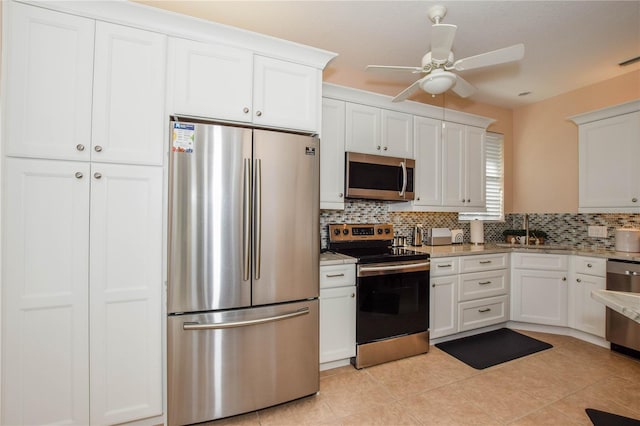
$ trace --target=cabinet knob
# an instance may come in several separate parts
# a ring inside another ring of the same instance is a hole
[[[463,204],[464,203],[467,201],[464,199],[461,200]]]
[[[343,196],[343,193],[339,193],[338,196],[339,198],[343,198],[344,194]]]
[[[632,202],[635,203],[638,201],[638,198],[634,197],[633,199],[632,197]]]
[[[432,286],[434,289],[436,285],[434,284],[432,284]]]
[[[469,204],[471,200],[469,199],[466,200]]]
[[[420,197],[417,197],[416,200],[419,201],[420,199]]]
[[[99,179],[101,179],[102,175],[101,173],[97,172],[94,173],[94,178]]]
[[[79,151],[84,151],[85,147],[83,144],[78,144],[77,146],[76,144],[76,149]]]
[[[567,280],[566,276],[565,278],[564,276],[562,279],[563,282]]]
[[[77,172],[76,171],[75,176],[77,179],[81,179],[83,177],[83,173],[79,172]]]
[[[355,293],[352,293],[351,296],[353,298],[355,298]]]
[[[592,264],[588,263],[590,264],[587,264],[587,266],[588,268],[592,268]]]
[[[256,116],[260,117],[262,114],[262,112],[260,111],[256,111]]]
[[[379,151],[381,148],[381,146],[378,146],[375,148]]]
[[[249,113],[249,109],[248,107],[244,107],[243,109],[243,113]]]
[[[99,145],[96,145],[94,148],[95,151],[97,152],[101,152],[103,148]]]
[[[578,278],[575,280],[579,283],[581,283],[581,280],[582,279]]]
[[[385,146],[383,149],[385,151],[389,150],[387,149],[389,148]]]

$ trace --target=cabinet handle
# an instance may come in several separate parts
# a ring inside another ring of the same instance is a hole
[[[493,262],[491,260],[487,260],[485,261],[479,261],[480,264],[489,264]]]
[[[249,113],[249,109],[248,107],[244,107],[243,109],[243,113]]]
[[[83,173],[81,172],[77,172],[76,171],[75,176],[77,179],[81,179],[83,177]]]
[[[575,280],[579,283],[581,283],[581,280],[582,279],[578,278]]]
[[[97,152],[101,152],[103,148],[99,145],[96,145],[94,148],[95,151]]]
[[[85,147],[83,144],[78,144],[77,146],[76,144],[76,149],[79,151],[84,151]]]
[[[340,277],[344,277],[344,273],[340,273],[338,274],[326,274],[326,277],[329,278]]]
[[[436,266],[439,268],[443,268],[445,267],[449,268],[447,267],[452,267],[452,264],[444,264],[440,265],[440,264]]]
[[[482,285],[486,285],[491,284],[491,281],[486,281],[484,282],[480,282],[477,284]]]
[[[101,179],[102,175],[101,173],[97,172],[94,173],[94,178],[99,179]]]
[[[478,311],[479,313],[483,313],[490,312],[491,310],[490,308],[487,308],[483,309],[479,309]]]
[[[256,116],[261,117],[262,113],[261,111],[257,111],[256,114]]]
[[[635,197],[633,199],[632,197],[632,202],[635,203],[639,200]]]

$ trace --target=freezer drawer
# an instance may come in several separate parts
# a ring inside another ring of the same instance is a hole
[[[318,299],[314,300],[263,307],[211,313],[168,316],[168,425],[181,425],[206,421],[252,411],[316,393],[319,389],[319,316]]]

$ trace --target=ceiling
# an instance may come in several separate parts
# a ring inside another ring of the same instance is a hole
[[[150,5],[336,52],[340,55],[330,62],[324,73],[324,81],[355,87],[394,96],[420,77],[409,72],[364,71],[367,64],[418,66],[423,55],[430,50],[431,22],[427,15],[429,7],[436,4],[445,5],[448,11],[442,22],[458,26],[453,48],[456,60],[519,43],[525,44],[525,58],[520,62],[461,72],[462,76],[479,90],[469,100],[509,108],[532,103],[623,74],[640,69],[640,61],[622,68],[618,63],[640,55],[640,1],[328,1],[141,1]],[[640,87],[629,87],[637,92],[640,98]],[[531,92],[525,96],[517,96],[524,92]]]

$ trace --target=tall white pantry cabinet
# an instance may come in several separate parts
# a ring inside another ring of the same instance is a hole
[[[2,424],[112,424],[162,415],[162,280],[164,101],[167,36],[12,2],[4,10],[8,15],[6,54],[3,187],[2,340]]]

